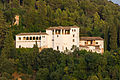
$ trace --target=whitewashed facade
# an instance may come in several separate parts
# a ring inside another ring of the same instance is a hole
[[[93,52],[102,53],[100,54],[104,53],[104,39],[100,37],[80,37],[80,41],[79,46],[80,46],[79,49],[81,50],[85,50]]]
[[[33,48],[34,44],[36,44],[37,41],[37,43],[39,48],[43,49],[44,48],[53,48],[54,50],[65,51],[67,48],[67,50],[71,50],[72,46],[74,45],[78,47],[79,47],[79,27],[75,26],[71,26],[65,27],[60,26],[58,27],[51,27],[47,29],[46,28],[46,33],[38,32],[40,33],[21,33],[17,35],[16,36],[16,48],[23,48],[21,47],[26,48]]]
[[[37,41],[37,43],[39,48],[43,47],[47,47],[48,45],[47,44],[47,40],[48,34],[44,33],[21,33],[17,35],[16,36],[16,48],[33,48],[34,44],[36,44]]]
[[[40,50],[41,50],[45,48],[53,48],[54,50],[58,50],[62,52],[64,52],[66,50],[72,50],[70,49],[74,46],[73,45],[77,47],[79,47],[80,50],[83,50],[84,49],[88,51],[100,53],[104,53],[104,40],[100,37],[79,37],[79,27],[75,26],[70,26],[64,27],[61,26],[57,27],[51,27],[45,30],[47,31],[43,33],[44,32],[32,33],[21,33],[17,35],[16,36],[16,48],[33,48],[34,44],[36,44],[36,41]]]

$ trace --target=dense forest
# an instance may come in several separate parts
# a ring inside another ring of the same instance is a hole
[[[33,80],[119,80],[120,78],[120,49],[119,51],[120,43],[120,6],[106,0],[0,0],[0,80],[9,80],[13,79],[13,74],[15,73],[21,75],[20,77],[24,80],[30,79]],[[84,51],[80,51],[76,48],[73,52],[66,52],[70,55],[66,55],[57,51],[55,51],[51,49],[45,49],[39,53],[37,46],[36,44],[33,49],[16,49],[15,46],[15,35],[22,32],[36,32],[45,31],[45,29],[51,26],[73,26],[71,25],[76,25],[80,27],[80,37],[83,36],[99,36],[103,38],[104,38],[105,46],[105,53],[102,55],[96,54],[98,53],[93,53]],[[20,20],[19,25],[13,25],[15,20],[15,19],[16,14],[20,16]]]

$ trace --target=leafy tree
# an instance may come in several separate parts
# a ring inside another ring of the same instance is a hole
[[[92,76],[88,77],[88,79],[86,80],[99,80],[97,76]]]
[[[40,68],[38,72],[36,74],[36,80],[48,80],[49,70],[46,68]]]
[[[8,59],[5,57],[0,57],[0,78],[7,80],[5,79],[9,80],[7,79],[12,79],[12,73],[15,71],[14,66],[14,61],[12,59]]]

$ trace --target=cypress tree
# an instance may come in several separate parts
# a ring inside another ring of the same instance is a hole
[[[109,43],[110,50],[114,50],[117,49],[117,29],[115,28],[117,28],[113,22],[114,18],[112,18],[109,20],[110,22],[109,21],[110,25],[109,31],[110,33],[109,32],[110,36],[110,45]]]
[[[2,10],[0,8],[0,49],[4,48],[3,47],[5,37],[6,33],[8,30],[8,26],[3,16]]]
[[[34,43],[33,50],[33,54],[38,54],[39,52],[39,48],[38,47],[37,40],[35,45]]]
[[[109,36],[108,31],[109,31],[107,23],[105,23],[104,26],[104,51],[107,51],[108,49],[108,34]]]
[[[4,44],[3,47],[2,51],[2,55],[7,57],[8,58],[13,58],[15,55],[15,46],[14,41],[11,30],[9,30],[5,36]]]

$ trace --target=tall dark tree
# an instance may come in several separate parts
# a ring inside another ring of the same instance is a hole
[[[109,18],[109,29],[110,41],[110,45],[109,43],[110,50],[114,50],[117,49],[117,28],[115,24],[113,22],[114,18],[111,14],[111,18]]]
[[[10,30],[6,33],[4,43],[2,51],[2,55],[3,55],[9,58],[14,58],[15,54],[15,43],[12,35],[12,31]]]
[[[108,46],[109,46],[108,42],[109,38],[109,28],[107,23],[105,23],[104,26],[104,51],[105,51],[109,50]]]
[[[4,47],[3,46],[5,38],[6,33],[8,30],[8,26],[5,20],[2,10],[0,8],[0,49]]]

